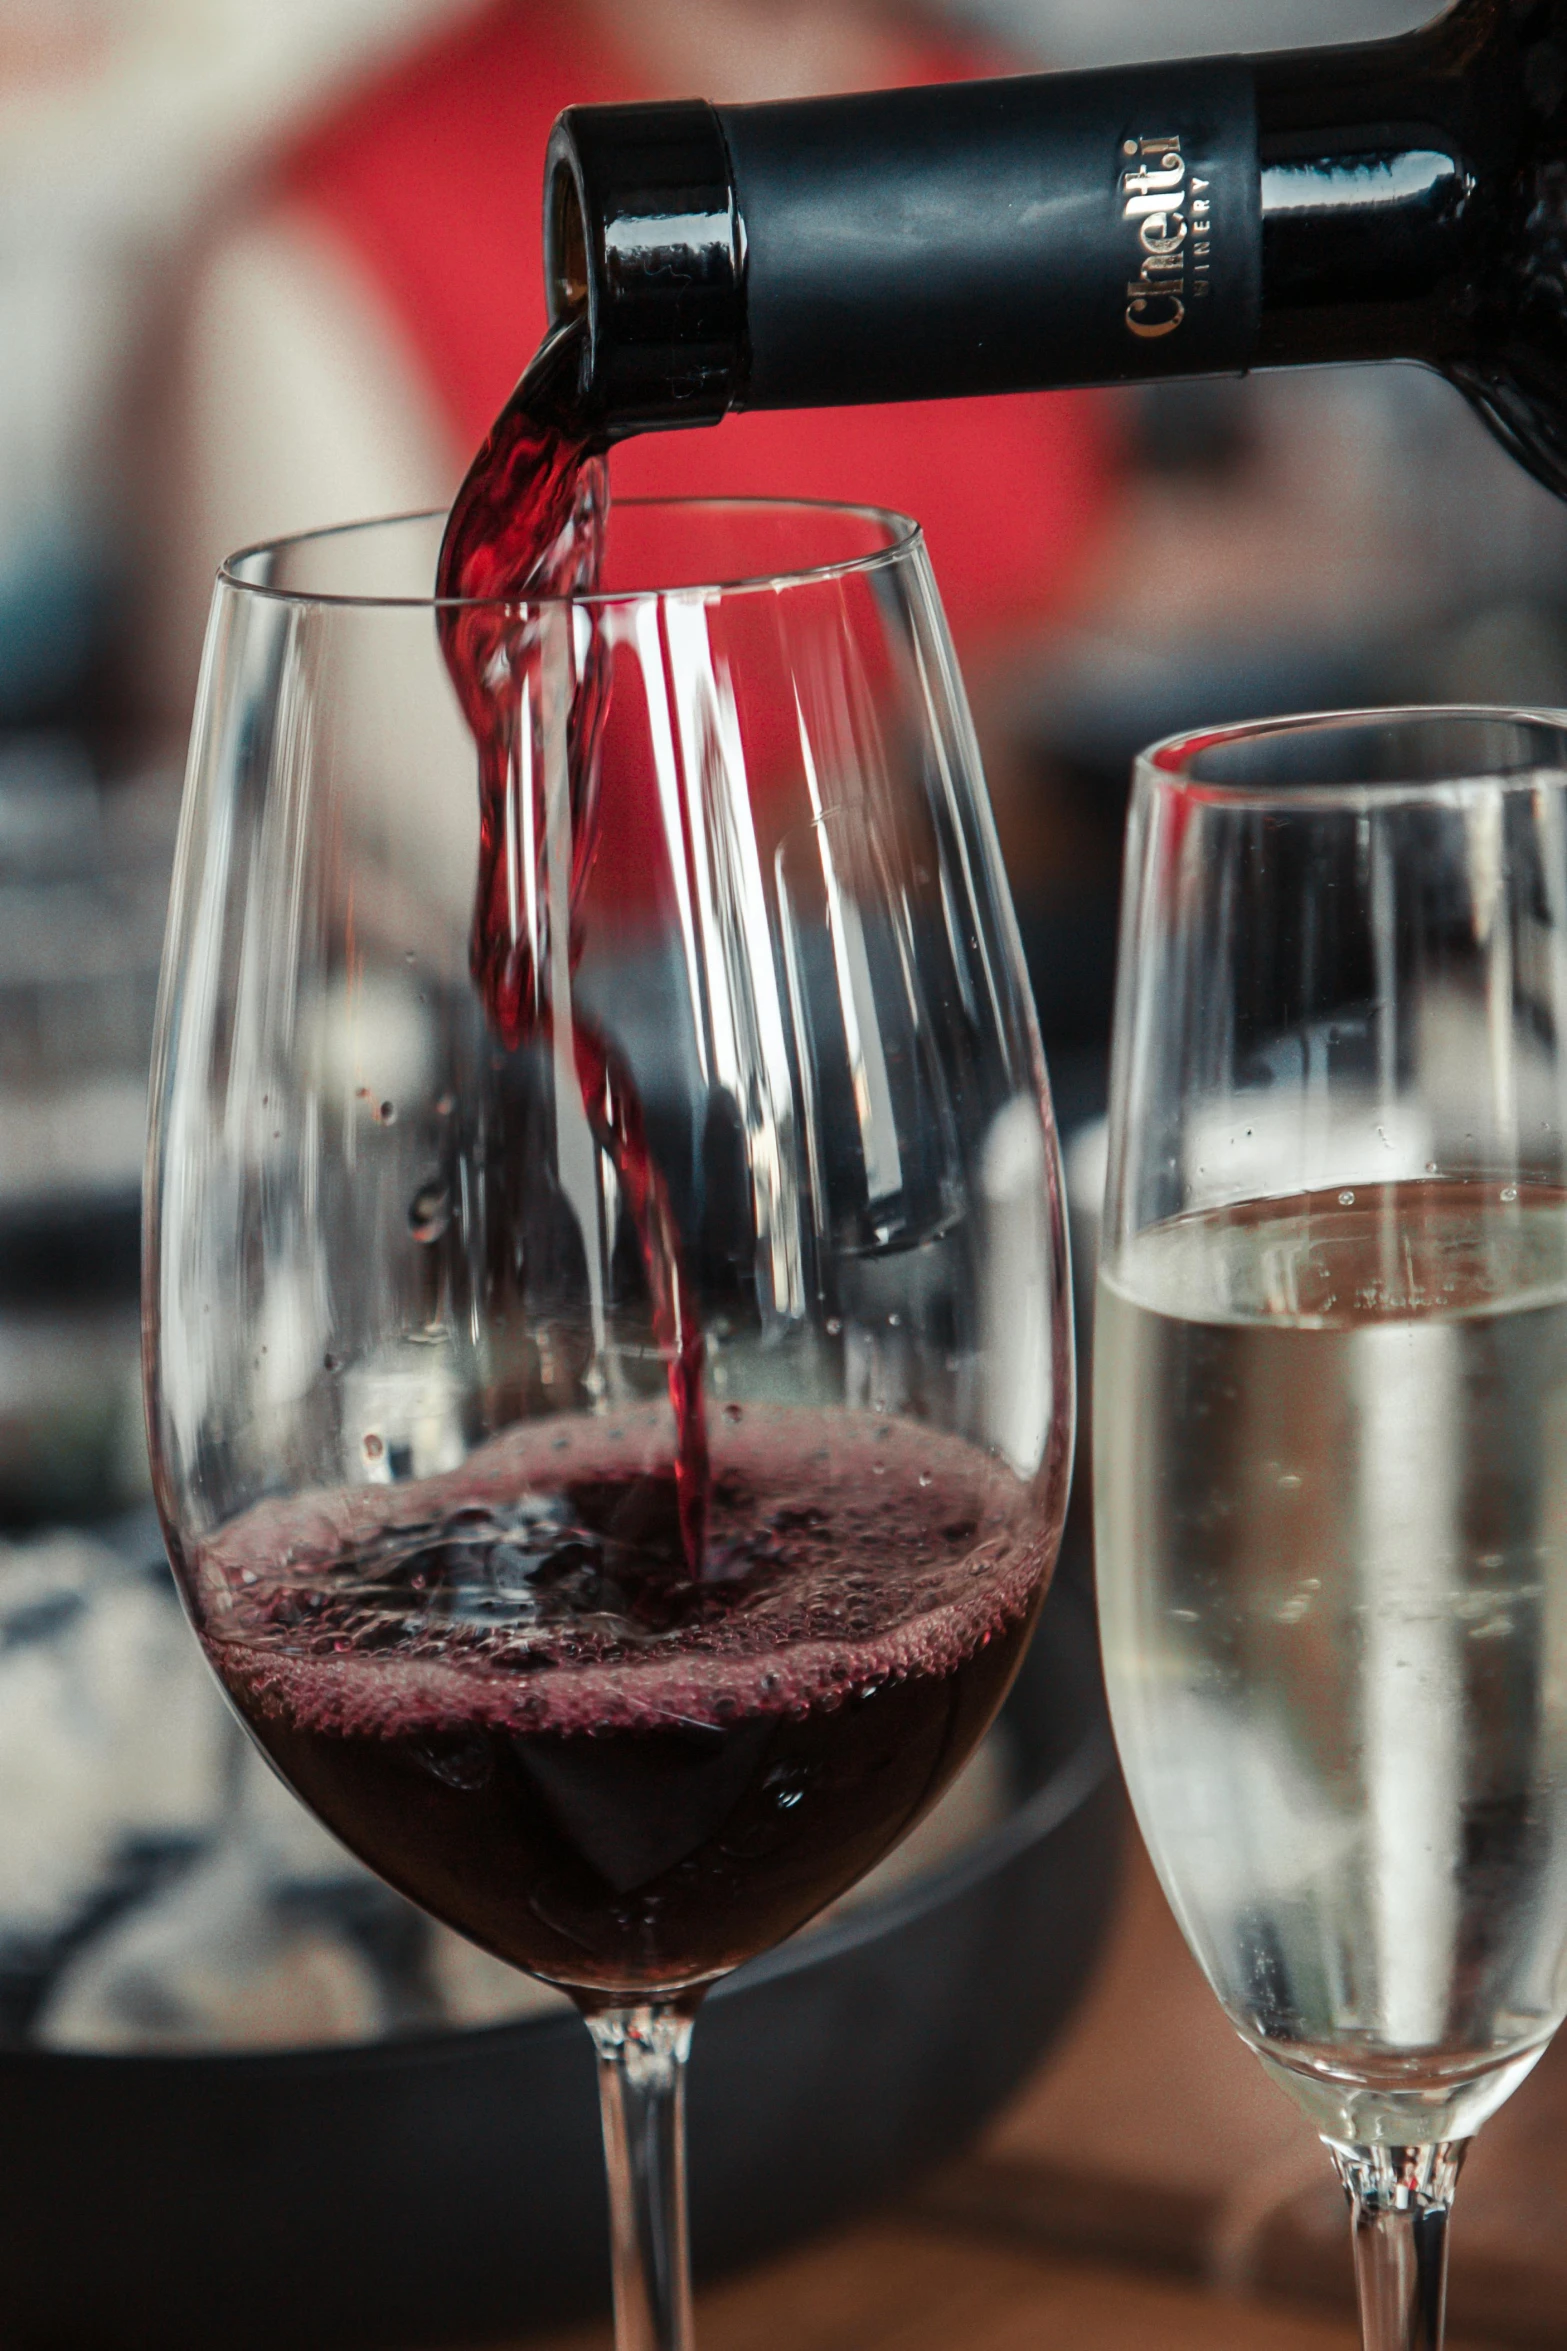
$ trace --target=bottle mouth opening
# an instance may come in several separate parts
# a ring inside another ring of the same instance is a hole
[[[552,324],[585,308],[589,299],[586,233],[581,194],[567,157],[557,155],[552,161],[546,193],[544,236],[547,303]]]

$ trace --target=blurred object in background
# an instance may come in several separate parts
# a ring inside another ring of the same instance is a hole
[[[1134,479],[1113,547],[1078,619],[1034,668],[1019,720],[1104,811],[1117,840],[1130,759],[1148,740],[1183,727],[1368,698],[1559,701],[1567,692],[1557,615],[1567,604],[1567,509],[1534,483],[1479,431],[1460,397],[1436,376],[1404,366],[1256,376],[1244,382],[1175,384],[1129,394],[1119,403],[1133,440]]]
[[[86,2051],[290,2047],[362,2041],[455,2023],[490,2023],[560,2005],[556,1996],[470,1949],[367,1874],[280,1788],[227,1711],[188,1632],[150,1515],[139,1515],[96,1536],[59,1533],[0,1547],[0,1993],[0,2044]]]
[[[949,0],[950,13],[1012,43],[1020,55],[1050,65],[1083,68],[1193,55],[1346,43],[1394,35],[1425,23],[1438,12],[1438,0]]]
[[[460,13],[458,0],[117,0],[0,0],[0,726],[79,709],[114,659],[110,587],[139,588],[127,535],[128,491],[140,464],[123,406],[138,345],[169,305],[169,272],[194,222],[303,111],[440,16]]]
[[[80,742],[64,731],[0,736],[0,1523],[99,1516],[145,1494],[147,1475],[139,1392],[139,1208],[148,1056],[177,800],[173,776],[162,772],[103,793]]]
[[[1174,384],[1116,396],[1131,455],[1130,483],[1104,561],[1071,626],[1018,651],[1005,685],[1010,764],[993,766],[1003,839],[1024,922],[1065,1129],[1102,1107],[1121,840],[1131,760],[1141,746],[1182,729],[1305,710],[1398,702],[1469,701],[1559,707],[1567,703],[1567,511],[1496,448],[1453,389],[1424,370],[1403,366],[1263,375],[1232,383]]]

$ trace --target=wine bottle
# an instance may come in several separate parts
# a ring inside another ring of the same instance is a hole
[[[586,316],[580,403],[601,437],[715,421],[730,409],[832,405],[1135,381],[1334,361],[1414,360],[1437,368],[1465,391],[1525,466],[1567,495],[1567,0],[1460,0],[1425,30],[1377,43],[1101,72],[1039,75],[756,105],[665,104],[569,108],[554,128],[545,171],[545,253],[552,317]]]

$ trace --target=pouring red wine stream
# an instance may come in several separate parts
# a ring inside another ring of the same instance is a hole
[[[480,856],[469,964],[492,1027],[509,1050],[550,1036],[557,1011],[549,996],[548,896],[544,884],[549,810],[540,801],[559,785],[520,737],[532,718],[519,684],[529,667],[541,693],[561,688],[545,677],[539,608],[522,609],[524,598],[590,591],[598,585],[608,496],[603,440],[584,424],[576,402],[585,346],[585,322],[573,318],[548,334],[469,470],[451,510],[437,567],[442,651],[479,754]],[[710,1468],[703,1387],[704,1338],[666,1185],[649,1151],[640,1095],[619,1054],[568,1002],[572,1057],[590,1130],[614,1168],[640,1238],[656,1336],[666,1355],[676,1430],[675,1475],[683,1548],[693,1578],[702,1572]],[[592,862],[597,830],[597,761],[609,689],[607,649],[594,628],[577,674],[566,729],[566,787],[571,844],[567,902],[573,918]],[[567,961],[574,969],[579,943],[572,935]]]

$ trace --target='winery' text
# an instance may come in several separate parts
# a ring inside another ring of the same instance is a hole
[[[1208,294],[1211,284],[1211,181],[1189,173],[1179,136],[1123,141],[1122,154],[1131,160],[1119,177],[1124,220],[1137,227],[1136,277],[1127,283],[1126,330],[1142,341],[1157,340],[1176,332],[1186,320],[1189,298]]]

